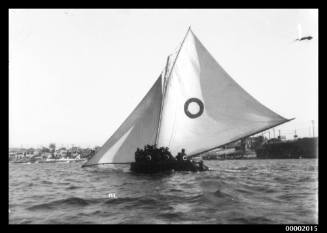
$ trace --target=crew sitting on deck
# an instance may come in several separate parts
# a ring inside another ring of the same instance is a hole
[[[157,148],[156,145],[145,145],[143,150],[138,148],[137,149],[135,153],[135,160],[136,162],[145,161],[150,162],[148,161],[154,162],[167,161],[176,160],[169,151],[169,148],[167,147],[163,147]]]
[[[138,148],[137,149],[135,153],[135,161],[138,161],[136,162],[144,160],[143,151]]]
[[[209,170],[208,167],[203,164],[203,161],[196,161],[187,157],[184,148],[178,154],[175,159],[169,151],[168,147],[163,147],[157,148],[156,145],[147,145],[142,149],[137,148],[135,155],[135,160],[138,167],[139,165],[141,170],[146,170],[152,168],[159,171],[167,170],[184,171],[204,171]]]
[[[188,159],[186,157],[185,151],[184,147],[180,153],[178,153],[178,155],[176,157],[177,160],[180,161]]]

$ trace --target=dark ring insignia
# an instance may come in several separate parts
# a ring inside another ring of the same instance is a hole
[[[184,105],[184,111],[186,115],[190,118],[196,118],[200,116],[200,114],[201,116],[204,110],[204,106],[201,100],[197,98],[191,98],[187,100]],[[191,103],[193,102],[197,103],[199,107],[199,111],[198,112],[194,114],[190,112],[189,112],[188,108],[190,103]]]

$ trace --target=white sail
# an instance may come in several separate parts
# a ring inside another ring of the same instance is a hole
[[[189,30],[178,54],[170,73],[166,90],[164,97],[160,123],[159,134],[157,140],[157,146],[168,146],[173,155],[176,155],[182,148],[186,148],[186,153],[190,155],[199,153],[228,143],[285,122],[288,120],[280,116],[261,104],[240,87],[223,69],[214,59],[196,37],[191,30]]]
[[[118,129],[101,148],[85,165],[108,163],[130,163],[135,161],[134,154],[137,148],[142,148],[148,144],[155,144],[169,148],[172,154],[176,155],[182,148],[186,149],[187,154],[192,155],[206,151],[286,122],[287,120],[261,104],[240,87],[223,69],[214,59],[192,32],[190,28],[180,48],[180,49],[169,56],[164,70],[151,89],[136,108]]]
[[[135,161],[134,154],[137,147],[142,148],[147,144],[154,144],[158,128],[159,119],[162,100],[162,81],[160,76],[144,98],[135,109],[112,136],[108,140],[101,148],[84,166],[96,164],[109,163],[130,163]]]

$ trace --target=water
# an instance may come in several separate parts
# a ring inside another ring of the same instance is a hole
[[[317,203],[318,183],[318,165],[316,159],[299,159],[297,160],[241,160],[205,161],[214,171],[195,173],[188,172],[163,174],[153,176],[145,175],[136,175],[130,172],[128,166],[116,170],[105,168],[81,168],[81,163],[23,164],[9,164],[9,224],[90,224],[139,223],[168,223],[179,224],[183,223],[218,224],[306,224],[318,223]],[[115,194],[116,198],[108,197],[108,194]]]

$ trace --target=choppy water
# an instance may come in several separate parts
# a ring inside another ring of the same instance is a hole
[[[31,164],[9,164],[9,224],[27,223],[36,224],[86,224],[90,223],[101,224],[124,223],[192,223],[235,224],[311,224],[318,223],[317,197],[318,189],[318,165],[315,159],[301,159],[299,160],[241,160],[205,161],[214,171],[195,173],[188,172],[157,175],[156,176],[130,174],[128,166],[117,170],[105,168],[81,168],[81,163]],[[108,193],[115,193],[116,198],[109,198]]]

